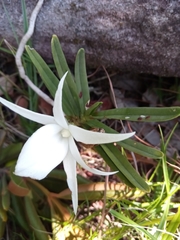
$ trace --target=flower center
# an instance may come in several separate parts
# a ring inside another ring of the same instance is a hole
[[[66,138],[70,137],[71,133],[70,134],[69,130],[65,129],[64,128],[61,132],[62,137]]]

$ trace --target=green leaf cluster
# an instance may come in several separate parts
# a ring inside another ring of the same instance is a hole
[[[136,199],[144,196],[147,206],[145,211],[139,212],[133,209],[133,215],[138,218],[131,221],[131,216],[124,216],[119,209],[110,211],[112,215],[126,224],[130,224],[130,227],[142,232],[148,237],[155,239],[162,235],[161,232],[166,226],[166,220],[168,217],[168,225],[167,230],[174,234],[179,225],[179,204],[177,213],[170,217],[168,216],[168,212],[170,204],[170,197],[180,189],[175,184],[171,189],[168,181],[168,177],[165,153],[167,144],[162,144],[162,151],[144,145],[131,139],[127,139],[116,144],[104,144],[93,147],[103,158],[112,170],[118,171],[117,175],[125,183],[109,184],[105,190],[105,184],[100,182],[94,183],[78,175],[78,194],[81,201],[101,199],[105,197],[114,201],[118,205],[120,199],[122,203],[129,200],[132,205],[132,199]],[[53,236],[56,236],[57,230],[55,226],[56,221],[59,225],[62,222],[72,223],[71,216],[71,211],[63,200],[71,200],[71,191],[67,188],[66,177],[64,171],[56,169],[51,172],[48,177],[39,182],[28,178],[17,177],[13,174],[14,166],[22,146],[22,143],[12,144],[6,147],[2,147],[6,135],[5,131],[0,131],[0,167],[1,171],[0,180],[0,237],[3,237],[7,222],[11,221],[15,218],[18,225],[22,230],[22,235],[31,239],[51,239],[48,233],[49,225],[51,225]],[[51,46],[54,62],[57,72],[53,72],[37,52],[33,49],[27,46],[26,49],[29,56],[53,98],[54,97],[60,78],[68,71],[67,77],[63,91],[63,109],[66,115],[67,119],[77,125],[90,130],[95,128],[102,129],[109,133],[116,133],[116,131],[104,124],[101,120],[108,119],[112,119],[147,122],[154,121],[166,121],[180,116],[180,107],[164,108],[133,108],[115,109],[103,111],[99,111],[100,101],[87,108],[87,105],[90,99],[85,62],[85,54],[83,49],[78,50],[75,62],[74,76],[68,66],[60,44],[58,38],[54,35],[51,42]],[[129,162],[124,149],[128,150],[146,157],[157,159],[162,163],[165,182],[166,187],[160,186],[162,190],[162,195],[150,204],[145,193],[150,191],[149,185],[136,171]],[[156,208],[156,216],[155,222],[158,226],[159,232],[154,236],[147,231],[143,229],[143,226],[153,226],[154,222],[148,220],[154,213]],[[162,219],[158,219],[157,216],[161,201],[163,202],[166,208]],[[119,235],[122,237],[129,227],[123,227]],[[168,233],[164,233],[164,238],[171,239]],[[167,193],[163,193],[165,188]]]
[[[113,119],[144,122],[165,121],[178,117],[180,114],[180,107],[164,108],[132,108],[114,109],[102,111],[98,110],[101,103],[98,102],[87,109],[87,104],[90,99],[86,70],[85,59],[85,54],[83,49],[79,50],[76,57],[74,75],[71,72],[69,68],[57,36],[53,35],[51,45],[52,54],[58,77],[54,74],[38,53],[33,49],[27,46],[26,49],[28,54],[38,71],[44,83],[53,97],[54,97],[60,78],[68,71],[67,77],[63,91],[63,109],[68,120],[79,126],[89,129],[94,128],[101,128],[110,133],[115,133],[116,131],[102,123],[101,120],[106,119]],[[114,170],[119,170],[118,175],[122,181],[132,187],[136,187],[144,191],[149,191],[150,189],[148,185],[144,180],[134,169],[128,161],[126,155],[122,153],[121,149],[116,147],[112,144],[95,146],[96,151],[101,155],[110,167]],[[128,139],[117,143],[120,147],[147,157],[150,157],[154,159],[160,159],[163,157],[163,153],[157,149],[151,148],[133,140],[134,139]]]

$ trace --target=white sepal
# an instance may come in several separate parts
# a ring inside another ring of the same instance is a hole
[[[55,95],[53,111],[54,117],[57,123],[64,128],[68,129],[68,124],[64,116],[64,114],[62,106],[62,97],[63,91],[62,91],[66,75],[67,75],[67,72],[66,72],[63,77],[62,77],[58,86],[58,88]]]
[[[135,132],[129,133],[124,133],[120,134],[116,133],[113,134],[109,133],[105,133],[97,132],[86,130],[77,126],[73,125],[69,125],[69,129],[72,135],[75,139],[77,141],[87,144],[103,144],[116,142],[124,140],[131,137],[135,134]]]
[[[24,108],[10,102],[2,98],[0,98],[0,102],[7,107],[18,114],[28,119],[33,121],[44,125],[48,124],[55,123],[54,117],[52,116],[47,115],[43,114],[40,114]]]

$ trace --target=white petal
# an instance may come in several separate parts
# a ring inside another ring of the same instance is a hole
[[[54,119],[54,117],[47,115],[37,113],[21,107],[6,100],[2,98],[0,98],[0,102],[7,107],[18,114],[19,114],[24,117],[31,120],[44,125],[54,123],[56,123]]]
[[[73,209],[75,214],[77,213],[78,203],[78,198],[77,181],[76,164],[76,162],[74,158],[73,157],[69,151],[68,153],[63,161],[64,169],[66,173],[67,177],[67,181],[69,188],[70,189],[72,193],[72,197]]]
[[[54,117],[57,123],[64,128],[68,128],[68,125],[66,119],[65,119],[62,107],[62,94],[63,86],[67,73],[68,72],[66,72],[63,77],[62,77],[58,86],[58,88],[55,95],[53,111]]]
[[[37,130],[28,140],[25,144],[19,156],[15,170],[15,174],[21,176],[30,177],[35,179],[39,179],[39,180],[43,178],[63,160],[67,153],[68,149],[68,138],[62,138],[60,133],[61,129],[58,124],[50,124],[45,126],[44,126]]]
[[[131,137],[136,133],[134,132],[121,134],[115,133],[113,134],[109,133],[105,133],[95,132],[83,129],[74,125],[69,125],[69,130],[74,138],[76,139],[74,140],[87,144],[103,144],[115,142],[121,141]]]
[[[69,145],[71,153],[74,158],[79,164],[80,165],[85,169],[88,171],[98,175],[103,175],[105,176],[117,173],[117,171],[115,172],[103,172],[99,170],[92,168],[89,167],[82,159],[80,154],[74,141],[72,137],[70,137],[69,140]]]

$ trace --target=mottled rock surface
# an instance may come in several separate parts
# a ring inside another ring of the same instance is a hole
[[[79,48],[84,47],[86,52],[87,65],[96,67],[100,64],[110,67],[117,68],[122,71],[150,73],[163,76],[180,76],[180,0],[103,0],[99,1],[95,0],[46,0],[38,17],[35,32],[33,38],[33,44],[35,48],[47,61],[51,60],[50,42],[52,34],[56,34],[60,39],[64,51],[67,58],[70,63],[74,62],[75,55]],[[0,39],[5,38],[13,45],[17,46],[9,21],[10,19],[13,24],[14,28],[19,39],[23,34],[23,18],[20,0],[4,0],[0,2]],[[36,4],[35,0],[28,0],[26,4],[28,17]],[[9,15],[9,20],[6,13],[7,11]],[[5,12],[2,2],[4,2]]]

